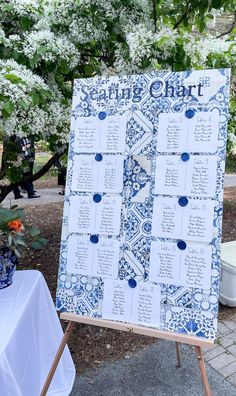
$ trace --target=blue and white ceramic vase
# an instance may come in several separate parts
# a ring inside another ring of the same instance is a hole
[[[12,284],[12,280],[14,272],[15,272],[16,266],[18,264],[18,260],[16,256],[12,250],[11,250],[6,246],[1,246],[0,249],[0,289],[6,288]]]

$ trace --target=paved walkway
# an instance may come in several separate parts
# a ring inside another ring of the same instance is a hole
[[[58,189],[60,188],[53,188],[51,189],[46,189],[38,190],[37,193],[40,197],[41,198],[33,199],[29,199],[27,198],[27,194],[23,194],[24,198],[17,200],[14,199],[13,193],[10,193],[2,203],[3,207],[8,207],[12,205],[16,204],[23,207],[28,206],[42,205],[51,203],[56,202],[63,202],[65,198],[57,193],[62,190]],[[236,186],[236,174],[229,174],[225,175],[225,187],[229,187]]]
[[[88,370],[81,375],[77,375],[72,392],[69,396],[172,396],[180,396],[187,395],[200,396],[204,394],[203,390],[198,362],[192,346],[184,345],[180,345],[182,368],[176,368],[175,344],[172,342],[160,340],[158,342],[146,348],[131,356],[128,356],[115,362],[108,362],[98,368]],[[236,317],[235,320],[227,320],[218,322],[219,337],[215,346],[204,353],[206,363],[207,375],[213,396],[236,396]]]
[[[171,342],[161,340],[156,343],[135,354],[131,357],[127,357],[116,362],[108,362],[99,368],[94,369],[90,369],[81,375],[77,375],[74,385],[73,390],[70,396],[181,396],[185,395],[200,396],[204,394],[202,387],[200,372],[196,356],[191,346],[181,345],[182,367],[176,368],[175,344]],[[213,396],[236,396],[236,388],[217,371],[206,363],[209,382]]]
[[[225,187],[229,187],[236,186],[236,174],[225,174],[225,178],[224,185]]]
[[[58,202],[63,202],[65,197],[58,194],[61,190],[60,188],[55,188],[51,189],[47,189],[37,190],[37,195],[40,195],[40,198],[35,198],[29,199],[27,198],[27,194],[21,194],[25,196],[24,197],[24,198],[16,200],[15,201],[13,193],[10,193],[1,204],[5,207],[9,207],[16,204],[21,207],[40,205],[48,204]]]
[[[201,380],[196,358],[191,347],[183,345],[181,348],[185,357],[181,369],[175,368],[175,349],[173,343],[165,341],[160,341],[155,344],[139,352],[130,358],[122,359],[114,363],[106,363],[102,367],[87,371],[82,375],[77,375],[71,396],[163,396],[182,396],[185,394],[191,394],[194,396],[199,396],[203,395]],[[218,339],[216,345],[211,349],[204,353],[210,385],[214,396],[220,396],[224,395],[231,396],[236,396],[236,316],[234,320],[229,320],[219,321],[218,326]],[[25,198],[15,201],[12,193],[1,203],[6,207],[15,204],[24,207],[31,205],[39,205],[48,204],[54,202],[63,202],[64,197],[58,194],[60,188],[38,190],[37,193],[42,197],[35,199],[28,199],[25,194]],[[225,187],[236,186],[236,175],[226,175],[225,180]]]
[[[211,349],[204,354],[207,363],[220,374],[224,378],[228,380],[231,384],[235,386],[235,396],[236,394],[236,315],[234,320],[226,320],[218,322],[218,336],[217,343],[214,348]]]

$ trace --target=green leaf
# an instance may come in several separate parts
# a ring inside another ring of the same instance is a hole
[[[40,100],[39,94],[38,96],[35,92],[33,92],[31,93],[32,101],[33,105],[36,106],[39,104]]]
[[[202,33],[206,28],[206,24],[204,20],[199,20],[198,25],[199,31]]]
[[[21,257],[21,255],[19,251],[15,248],[13,249],[15,250],[13,250],[17,257]]]
[[[23,18],[22,16],[21,23],[22,29],[25,31],[29,30],[31,26],[31,22],[30,19],[24,16]]]
[[[37,54],[35,54],[30,62],[31,67],[34,67],[38,64],[40,60],[40,56]]]
[[[29,104],[25,101],[22,99],[20,99],[19,102],[18,102],[21,108],[26,111],[29,109]]]
[[[160,48],[164,45],[162,44],[165,44],[169,39],[169,37],[165,36],[163,36],[157,43]]]
[[[37,240],[44,246],[46,246],[48,242],[48,239],[44,238],[41,238]]]
[[[14,109],[14,104],[10,101],[12,100],[8,99],[6,101],[5,99],[2,109],[2,114],[4,118],[8,118],[10,116]]]
[[[42,46],[37,49],[37,54],[43,54],[49,51],[48,47],[44,46]]]
[[[142,67],[145,68],[149,66],[150,64],[150,59],[146,58],[145,57],[142,61]]]
[[[10,233],[8,236],[8,243],[10,247],[12,243],[12,237]]]
[[[35,241],[31,243],[32,248],[36,250],[39,250],[43,248],[43,246],[39,241]]]
[[[31,243],[31,245],[34,249],[38,250],[41,249],[47,244],[48,240],[44,238],[42,238],[38,239],[38,240]]]
[[[20,244],[18,245],[26,246],[26,244],[24,240],[23,241],[20,237],[16,237],[14,238],[14,242],[16,245]]]
[[[94,70],[93,66],[88,64],[84,66],[84,71],[87,76],[91,76],[93,74]]]
[[[29,232],[32,237],[34,237],[40,234],[40,230],[36,227],[31,227],[29,230]]]
[[[67,73],[71,70],[70,69],[66,60],[62,59],[59,64],[59,67],[62,74],[69,74]]]
[[[24,83],[24,81],[19,77],[11,73],[4,75],[5,78],[15,84],[20,83]]]

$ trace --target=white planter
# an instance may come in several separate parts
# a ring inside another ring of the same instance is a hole
[[[236,241],[231,241],[233,242],[229,242],[221,244],[221,273],[220,288],[219,301],[224,305],[232,307],[236,307]]]

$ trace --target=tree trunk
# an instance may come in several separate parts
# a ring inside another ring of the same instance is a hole
[[[8,185],[0,185],[0,204],[12,190],[14,186],[20,185],[25,182],[33,181],[37,180],[45,174],[55,163],[64,153],[63,151],[62,153],[58,153],[54,154],[42,168],[36,173],[31,176],[24,177],[17,183],[12,183]]]

